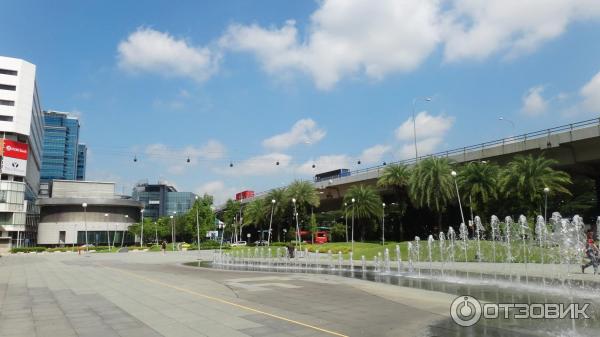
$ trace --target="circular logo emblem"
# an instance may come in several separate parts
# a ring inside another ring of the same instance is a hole
[[[482,308],[481,304],[478,300],[471,296],[466,295],[458,297],[453,301],[451,305],[450,312],[451,316],[455,323],[465,327],[471,326],[475,324],[480,320],[482,313]]]

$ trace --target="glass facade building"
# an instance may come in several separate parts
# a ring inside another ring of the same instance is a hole
[[[172,186],[164,184],[156,184],[140,183],[135,186],[132,193],[132,199],[141,202],[144,208],[144,217],[155,219],[166,216],[176,214],[182,214],[190,210],[195,202],[196,194],[189,192],[179,192]]]
[[[78,118],[71,116],[67,113],[54,111],[44,111],[44,118],[45,123],[41,175],[41,180],[45,182],[52,180],[83,180],[85,176],[85,153],[87,149],[84,145],[80,148],[79,139],[79,134],[80,126]],[[83,152],[83,161],[79,160],[80,153]]]
[[[77,162],[77,167],[76,180],[84,181],[85,179],[86,164],[87,150],[87,146],[84,144],[78,144],[77,149],[78,149]]]

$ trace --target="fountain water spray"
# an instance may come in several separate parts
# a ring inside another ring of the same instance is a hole
[[[366,271],[366,260],[364,255],[361,255],[361,264],[362,272],[365,273]]]
[[[441,269],[441,275],[443,278],[444,274],[444,265],[445,261],[444,260],[445,240],[445,236],[444,232],[440,232],[439,235],[439,249],[440,253]]]
[[[529,251],[527,245],[527,239],[529,231],[529,226],[526,218],[524,215],[520,215],[518,221],[521,236],[523,255],[523,259],[525,270],[526,284],[528,284],[528,269],[529,255]]]
[[[397,268],[397,272],[400,273],[402,268],[402,261],[400,247],[399,245],[396,245],[396,252]]]
[[[477,254],[478,262],[482,262],[481,241],[483,238],[483,234],[485,230],[482,224],[481,219],[479,216],[475,216],[474,221],[477,243]]]
[[[341,251],[338,251],[338,270],[342,270],[343,259]]]
[[[433,276],[432,256],[432,250],[434,242],[434,240],[433,235],[429,235],[428,240],[428,254],[430,271],[430,275]]]
[[[384,265],[385,271],[386,273],[390,273],[391,269],[390,262],[389,249],[387,248],[385,248],[384,255]]]
[[[420,238],[419,236],[415,236],[415,245],[414,247],[416,251],[416,260],[418,271],[418,275],[421,276],[421,269],[419,265],[420,261]]]
[[[413,260],[412,258],[414,246],[413,246],[412,242],[408,242],[408,247],[409,271],[410,272],[412,273],[414,270]]]
[[[461,223],[459,229],[459,236],[463,243],[464,256],[465,262],[468,262],[467,250],[468,246],[468,233],[467,226],[463,223]]]

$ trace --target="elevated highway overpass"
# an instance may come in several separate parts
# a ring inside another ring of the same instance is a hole
[[[596,191],[600,192],[600,118],[588,120],[524,134],[440,152],[419,157],[418,161],[430,157],[446,157],[456,163],[465,163],[473,161],[490,161],[503,164],[511,160],[515,155],[524,154],[542,155],[558,161],[557,168],[564,170],[573,175],[583,175],[596,180]],[[354,185],[375,185],[387,165],[380,165],[353,171],[347,176],[334,177],[329,179],[313,182],[315,187],[321,192],[321,210],[339,209],[341,205],[341,200],[348,189]],[[416,157],[387,164],[415,165]],[[258,193],[254,198],[243,200],[246,202],[266,196],[270,190]]]

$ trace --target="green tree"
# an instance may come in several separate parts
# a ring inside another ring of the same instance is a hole
[[[313,207],[318,207],[320,203],[320,197],[318,191],[316,190],[311,182],[297,180],[291,183],[287,189],[287,193],[288,199],[287,201],[288,205],[292,203],[292,199],[296,199],[296,205],[299,216],[299,222],[304,223],[306,219],[309,209]]]
[[[252,225],[261,231],[264,227],[268,213],[267,200],[263,198],[259,198],[253,200],[246,205],[245,206],[243,212],[244,216],[243,218],[244,224],[248,225]],[[264,237],[260,233],[258,237],[262,240]]]
[[[371,220],[378,218],[382,211],[382,201],[375,189],[369,186],[359,185],[354,185],[349,189],[344,197],[344,202],[348,203],[349,212],[354,212],[354,217],[359,220],[360,226],[359,226],[361,234],[361,241],[364,241],[367,229],[372,229],[367,227],[368,224],[376,224]],[[352,203],[352,199],[354,199],[355,203]]]
[[[549,195],[564,194],[571,195],[570,191],[566,187],[572,183],[570,176],[565,172],[553,169],[552,166],[557,164],[557,161],[546,158],[542,156],[535,157],[531,155],[518,155],[501,171],[499,180],[501,191],[506,198],[512,199],[518,201],[521,207],[526,207],[528,213],[533,213],[540,209],[542,203],[544,198],[544,188],[550,188]]]
[[[415,206],[421,208],[427,207],[438,215],[437,223],[438,229],[442,229],[442,215],[455,194],[453,177],[451,175],[451,167],[450,162],[447,158],[431,157],[420,161],[413,170],[411,175],[409,187],[409,193]]]
[[[240,213],[242,206],[239,201],[235,201],[229,198],[226,202],[225,207],[223,213],[223,220],[226,226],[226,231],[232,234],[232,240],[237,242],[238,238],[238,231],[240,227]]]
[[[390,210],[396,213],[400,221],[398,223],[398,232],[401,238],[403,236],[403,227],[402,218],[408,206],[409,195],[408,192],[408,187],[410,183],[411,171],[406,165],[396,164],[390,164],[384,169],[382,174],[377,181],[377,185],[380,187],[387,188],[393,190],[395,198],[394,203],[395,205]]]
[[[470,162],[461,168],[457,176],[457,181],[461,192],[461,196],[465,202],[469,202],[470,206],[474,212],[479,213],[484,212],[490,203],[498,198],[499,180],[500,169],[496,164],[480,162]]]

